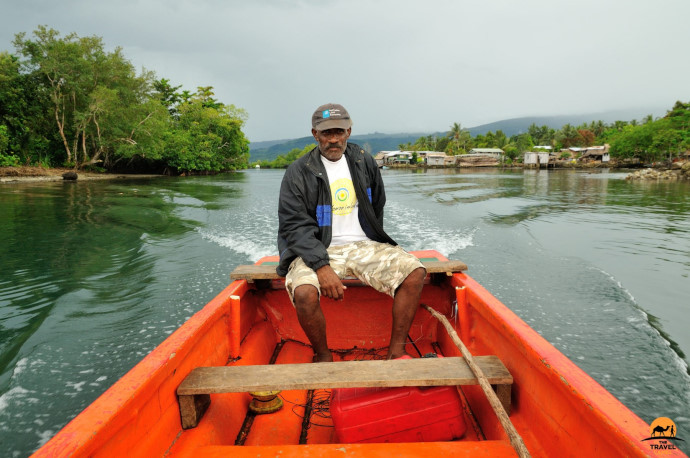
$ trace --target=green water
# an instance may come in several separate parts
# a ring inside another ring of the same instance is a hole
[[[283,171],[255,170],[217,177],[162,178],[142,181],[0,184],[0,455],[25,457],[43,443],[226,285],[232,267],[275,253],[277,193]],[[686,183],[630,183],[623,172],[452,170],[411,171],[384,170],[387,191],[386,230],[407,249],[433,249],[469,264],[469,273],[546,338],[647,422],[661,416],[671,417],[678,425],[678,436],[690,443],[690,380],[687,363],[690,350],[690,185]]]

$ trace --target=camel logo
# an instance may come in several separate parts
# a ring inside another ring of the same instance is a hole
[[[676,448],[672,441],[682,441],[684,440],[676,436],[677,430],[675,423],[670,418],[664,417],[660,417],[655,419],[650,426],[650,437],[641,440],[644,441],[654,441],[649,444],[651,450],[659,451],[668,450],[676,450]]]

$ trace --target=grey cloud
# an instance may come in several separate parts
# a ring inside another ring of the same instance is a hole
[[[690,31],[683,22],[690,16],[690,3],[684,0],[646,1],[582,0],[574,3],[535,0],[478,2],[435,0],[423,2],[386,0],[362,1],[147,1],[91,2],[83,0],[13,2],[1,0],[0,50],[14,51],[11,42],[16,32],[30,32],[43,23],[65,34],[74,31],[81,35],[101,35],[109,49],[118,45],[137,67],[144,67],[191,90],[200,85],[213,85],[219,99],[248,110],[247,134],[252,141],[307,136],[312,109],[328,100],[343,103],[352,114],[356,133],[444,130],[455,121],[470,126],[517,116],[569,114],[651,106],[670,106],[677,100],[690,100],[686,75],[690,73],[690,59],[685,58]]]

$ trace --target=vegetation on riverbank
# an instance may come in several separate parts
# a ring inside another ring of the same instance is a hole
[[[508,137],[500,130],[472,137],[467,129],[462,128],[460,123],[454,123],[447,135],[441,137],[427,136],[419,137],[415,142],[399,145],[400,150],[413,151],[441,151],[451,155],[465,154],[474,148],[499,148],[503,150],[510,161],[522,162],[522,153],[535,150],[540,146],[549,146],[554,151],[572,147],[587,147],[597,145],[610,144],[610,157],[622,160],[627,159],[636,159],[646,163],[665,160],[669,161],[690,149],[690,104],[678,101],[663,118],[655,119],[650,115],[641,120],[619,121],[609,124],[599,120],[577,126],[566,124],[557,130],[546,126],[531,125],[527,132]]]
[[[527,132],[507,137],[501,130],[472,136],[469,130],[462,127],[460,123],[455,123],[445,135],[436,136],[432,135],[421,136],[416,141],[398,145],[399,149],[405,151],[442,151],[449,155],[462,155],[475,148],[500,148],[505,152],[507,160],[502,165],[520,165],[525,151],[539,151],[539,147],[549,147],[556,152],[566,148],[610,144],[611,163],[605,164],[609,167],[629,167],[633,164],[670,163],[690,150],[690,104],[678,101],[664,117],[656,119],[649,115],[642,120],[620,121],[608,124],[600,120],[575,126],[567,123],[558,130],[545,126],[530,125]],[[311,144],[303,148],[294,148],[284,155],[280,155],[274,160],[261,160],[253,162],[253,166],[258,165],[262,168],[286,168],[289,164],[309,151],[315,145]],[[572,153],[566,152],[558,155],[555,165],[565,167],[591,167],[593,164],[579,163],[572,163]]]
[[[317,145],[313,143],[308,145],[303,148],[294,148],[284,155],[279,155],[275,160],[259,160],[251,164],[254,166],[258,166],[262,168],[287,168],[290,164],[310,151]]]
[[[241,130],[248,116],[244,110],[215,100],[212,86],[198,87],[195,93],[173,86],[166,78],[157,79],[153,72],[143,70],[139,75],[118,47],[112,52],[107,51],[100,37],[80,37],[74,33],[61,37],[58,31],[40,25],[29,38],[23,33],[17,34],[14,41],[16,53],[0,52],[0,167],[33,165],[134,173],[148,172],[173,174],[218,172],[246,168],[249,154],[248,141]]]

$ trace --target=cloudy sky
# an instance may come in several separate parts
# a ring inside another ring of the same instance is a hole
[[[214,86],[218,100],[246,109],[250,115],[244,131],[252,142],[309,136],[311,112],[323,102],[343,103],[353,118],[353,134],[446,131],[455,121],[469,127],[513,117],[589,113],[628,109],[669,108],[677,100],[690,101],[690,0],[485,0],[367,0],[117,0],[0,0],[0,50],[14,51],[12,40],[17,32],[31,33],[40,23],[62,32],[101,36],[108,50],[118,46],[137,68],[145,68],[190,91],[199,86]]]

